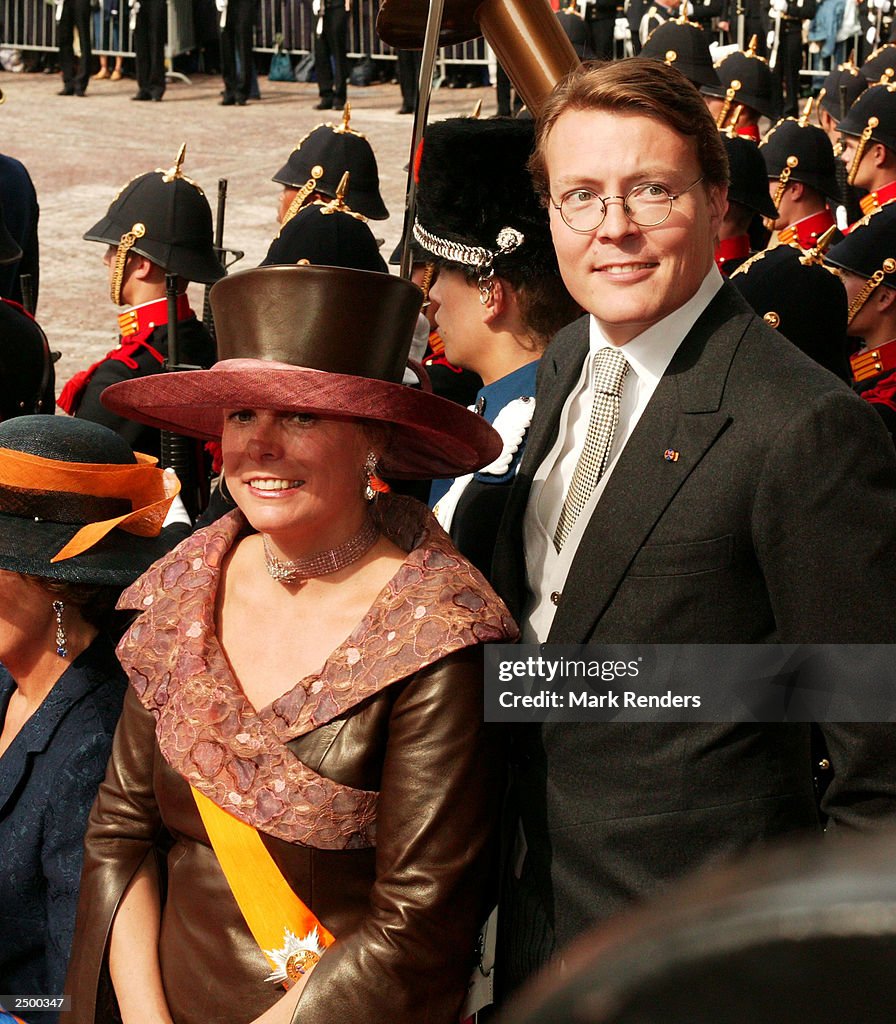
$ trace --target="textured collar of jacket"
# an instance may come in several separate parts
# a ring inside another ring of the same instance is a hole
[[[355,848],[375,845],[376,793],[354,789],[321,776],[299,760],[285,744],[342,715],[385,688],[459,650],[481,643],[514,640],[518,632],[509,614],[480,573],[456,551],[427,509],[409,498],[381,497],[378,510],[382,532],[410,554],[350,636],[332,652],[320,672],[302,679],[279,699],[257,712],[245,698],[216,639],[214,624],[215,597],[224,556],[248,526],[238,509],[193,535],[124,592],[118,607],[143,611],[119,645],[118,655],[142,704],[157,718],[156,733],[162,755],[175,771],[202,793],[250,825],[289,842],[325,849]]]

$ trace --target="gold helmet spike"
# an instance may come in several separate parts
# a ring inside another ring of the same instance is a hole
[[[481,115],[482,107],[482,99],[478,99],[475,104],[472,112],[470,117],[474,119],[479,119]]]
[[[821,235],[817,238],[815,246],[808,250],[801,256],[800,261],[804,266],[819,264],[824,266],[823,257],[830,245],[833,238],[837,231],[837,227],[834,223]]]
[[[351,210],[349,206],[345,203],[345,197],[349,189],[350,172],[346,171],[343,175],[336,190],[336,198],[322,206],[321,215],[327,215],[339,212],[347,214],[362,222],[366,222],[367,218],[362,215]]]
[[[351,114],[351,103],[347,100],[343,109],[342,119],[340,123],[335,126],[328,122],[327,125],[332,128],[333,132],[339,134],[351,134],[363,138],[365,137],[350,126]],[[307,135],[301,139],[296,148],[300,148],[302,144],[308,137]]]
[[[758,35],[754,34],[751,38],[748,45],[747,52],[748,56],[756,56],[756,54],[758,43]]]
[[[189,181],[182,172],[182,168],[185,156],[187,142],[181,143],[181,145],[176,157],[174,165],[166,171],[162,171],[163,175],[163,180],[167,183],[171,182],[179,178]]]
[[[336,190],[336,201],[340,206],[344,205],[344,201],[348,188],[350,177],[350,172],[345,171]]]
[[[802,113],[798,120],[799,127],[807,127],[809,124],[809,119],[815,102],[814,97],[810,96],[807,100]]]

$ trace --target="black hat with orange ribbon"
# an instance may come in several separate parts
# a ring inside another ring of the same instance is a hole
[[[166,489],[165,477],[153,458],[134,453],[118,433],[88,420],[49,415],[31,415],[0,422],[0,569],[67,582],[124,587],[132,582],[173,545],[161,528],[178,485]]]

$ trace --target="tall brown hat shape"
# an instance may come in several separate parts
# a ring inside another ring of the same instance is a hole
[[[483,419],[456,404],[401,383],[423,293],[408,281],[382,273],[318,266],[269,266],[232,275],[215,284],[210,297],[216,325],[219,354],[224,358],[210,369],[152,375],[110,386],[101,399],[109,409],[143,423],[206,439],[221,437],[225,410],[252,408],[310,412],[387,424],[390,438],[379,462],[384,475],[399,477],[448,477],[470,472],[494,460],[501,451],[501,439]]]

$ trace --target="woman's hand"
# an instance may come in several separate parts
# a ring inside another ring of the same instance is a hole
[[[158,871],[152,852],[137,871],[126,889],[112,927],[109,957],[109,969],[124,1024],[174,1024],[164,993],[158,954],[161,913]]]
[[[261,1015],[253,1020],[250,1024],[291,1024],[300,996],[311,972],[309,970],[295,985],[286,992],[280,1000]]]

